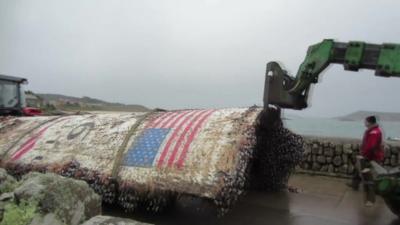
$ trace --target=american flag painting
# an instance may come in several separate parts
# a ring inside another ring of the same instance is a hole
[[[214,111],[215,110],[189,110],[185,111],[167,112],[152,120],[147,125],[126,153],[123,164],[124,166],[139,167],[170,167],[181,168],[184,166],[185,160],[190,148],[190,146],[204,124]]]

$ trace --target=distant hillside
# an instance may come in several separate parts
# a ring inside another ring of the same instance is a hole
[[[100,111],[135,111],[133,112],[140,111],[150,111],[147,107],[141,105],[131,104],[112,103],[97,99],[88,97],[75,97],[63,95],[55,94],[35,94],[44,100],[45,102],[55,106],[57,109],[64,110],[77,110]]]
[[[380,121],[400,121],[400,113],[384,112],[363,111],[362,111],[358,111],[348,115],[335,118],[337,119],[345,121],[360,121],[364,119],[368,116],[374,115],[377,116]]]

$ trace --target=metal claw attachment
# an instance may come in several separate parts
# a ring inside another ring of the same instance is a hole
[[[289,91],[292,87],[294,83],[294,78],[288,75],[286,71],[283,70],[277,62],[271,62],[267,64],[266,77],[264,91],[264,107],[267,108],[269,104],[284,108],[298,109],[302,109],[307,107],[307,98],[308,90],[301,94],[291,93]]]

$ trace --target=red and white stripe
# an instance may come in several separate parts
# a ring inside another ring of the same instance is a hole
[[[31,150],[32,150],[36,143],[43,134],[49,127],[50,126],[48,126],[43,128],[37,133],[36,133],[23,144],[22,145],[16,152],[12,154],[11,159],[13,161],[17,160],[25,154]]]
[[[68,118],[60,118],[62,119],[57,119],[49,125],[40,129],[38,132],[33,134],[27,141],[22,144],[18,150],[11,155],[11,160],[14,161],[19,159],[24,155],[30,151],[33,150],[36,144],[44,134],[48,128],[59,122],[66,120]]]
[[[158,160],[155,160],[155,165],[159,167],[173,167],[182,168],[184,164],[190,145],[193,141],[200,130],[200,129],[206,120],[215,110],[191,110],[189,111],[170,112],[164,114],[152,121],[150,123],[146,128],[170,128],[172,129],[165,141],[161,150],[157,156]]]

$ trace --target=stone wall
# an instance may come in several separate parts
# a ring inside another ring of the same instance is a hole
[[[299,172],[336,176],[349,177],[353,173],[356,159],[356,156],[359,152],[361,141],[357,139],[335,138],[328,138],[305,136],[305,150],[303,160],[297,170]],[[384,166],[389,168],[392,167],[400,166],[400,142],[385,142],[385,155]]]

